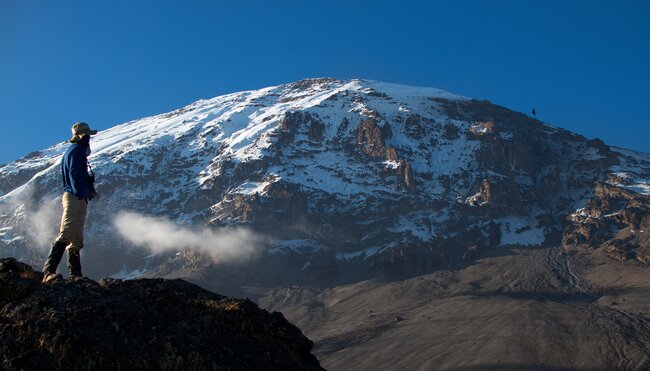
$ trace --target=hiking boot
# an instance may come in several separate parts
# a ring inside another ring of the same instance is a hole
[[[82,278],[81,266],[80,255],[80,251],[76,249],[68,249],[68,267],[69,277],[77,277]]]
[[[46,284],[58,281],[62,281],[63,279],[62,275],[60,274],[45,272],[42,281],[42,283]]]

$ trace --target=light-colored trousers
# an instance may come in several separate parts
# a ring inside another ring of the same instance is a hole
[[[82,249],[84,240],[83,235],[87,209],[87,201],[84,199],[80,199],[68,192],[64,192],[62,198],[63,210],[60,227],[60,231],[56,241],[66,243],[69,250],[74,250],[78,251]]]

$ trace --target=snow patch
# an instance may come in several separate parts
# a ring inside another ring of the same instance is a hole
[[[475,125],[477,124],[470,126],[470,130],[476,133],[479,133],[484,134],[488,132],[488,128],[482,125]]]
[[[265,194],[265,190],[271,183],[267,181],[263,182],[246,182],[242,184],[233,191],[233,193],[248,195],[253,195],[258,194],[262,195]]]
[[[365,259],[374,255],[382,250],[378,247],[371,247],[352,252],[345,252],[336,254],[336,260],[351,260],[355,258],[363,257]]]
[[[650,183],[636,183],[638,184],[626,185],[619,185],[619,187],[623,188],[630,191],[640,194],[648,196],[650,196]]]
[[[387,160],[383,162],[383,163],[387,169],[397,169],[399,166],[399,161],[395,161]]]
[[[596,148],[592,147],[588,147],[582,154],[582,156],[585,160],[592,161],[593,161],[605,158]]]
[[[511,216],[499,219],[495,219],[495,222],[500,224],[501,228],[501,238],[500,245],[503,246],[511,245],[540,246],[544,241],[544,230],[538,226],[538,222],[535,218],[528,216]]]

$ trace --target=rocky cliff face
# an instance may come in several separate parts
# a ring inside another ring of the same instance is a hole
[[[650,227],[650,197],[608,184],[600,183],[596,185],[595,197],[588,202],[587,206],[578,210],[567,218],[571,221],[564,230],[563,244],[567,250],[576,248],[591,249],[603,248],[610,257],[622,261],[635,259],[645,264],[650,264],[650,235],[645,233]]]
[[[157,369],[172,370],[204,369],[217,370],[322,370],[317,360],[311,353],[313,343],[279,313],[268,313],[247,300],[235,299],[214,294],[181,280],[146,280],[126,281],[107,279],[98,283],[88,279],[72,282],[62,281],[44,285],[40,283],[41,273],[33,271],[30,267],[13,259],[0,259],[0,353],[2,368],[8,370],[29,370],[114,369],[143,370]]]
[[[409,263],[428,268],[466,264],[488,249],[506,246],[601,246],[621,231],[631,232],[631,224],[611,223],[606,234],[597,223],[591,227],[570,217],[586,206],[593,213],[609,214],[597,184],[605,184],[631,205],[619,205],[630,218],[643,219],[650,192],[650,156],[607,146],[485,101],[458,96],[435,89],[409,87],[362,80],[309,79],[285,85],[232,94],[198,102],[169,113],[126,123],[102,132],[92,140],[92,158],[102,199],[91,205],[86,236],[89,248],[84,256],[91,275],[115,275],[119,272],[170,272],[181,267],[209,274],[212,261],[188,261],[183,243],[175,250],[153,255],[117,240],[113,218],[123,210],[165,217],[179,224],[216,228],[243,224],[267,240],[261,265],[251,268],[250,277],[265,280],[289,276],[321,282],[355,272],[357,280],[396,271],[410,272]],[[38,265],[45,253],[28,249],[31,245],[48,245],[56,234],[57,212],[47,207],[60,195],[56,163],[66,144],[61,144],[0,168],[1,235],[4,255],[21,256]],[[643,258],[647,247],[646,230],[635,225],[634,238],[622,237],[606,246],[618,259]],[[258,275],[272,270],[280,265],[283,274]],[[585,245],[579,235],[589,235],[593,245]],[[230,272],[236,276],[242,268],[237,266]]]

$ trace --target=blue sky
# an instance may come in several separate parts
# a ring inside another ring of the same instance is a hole
[[[176,109],[198,99],[289,82],[309,77],[364,78],[403,84],[434,87],[485,100],[525,113],[535,105],[539,119],[592,138],[598,137],[610,144],[650,153],[650,1],[354,1],[119,1],[63,1],[0,0],[0,163],[8,163],[28,153],[68,139],[70,127],[75,121],[85,121],[101,130],[123,122]]]

